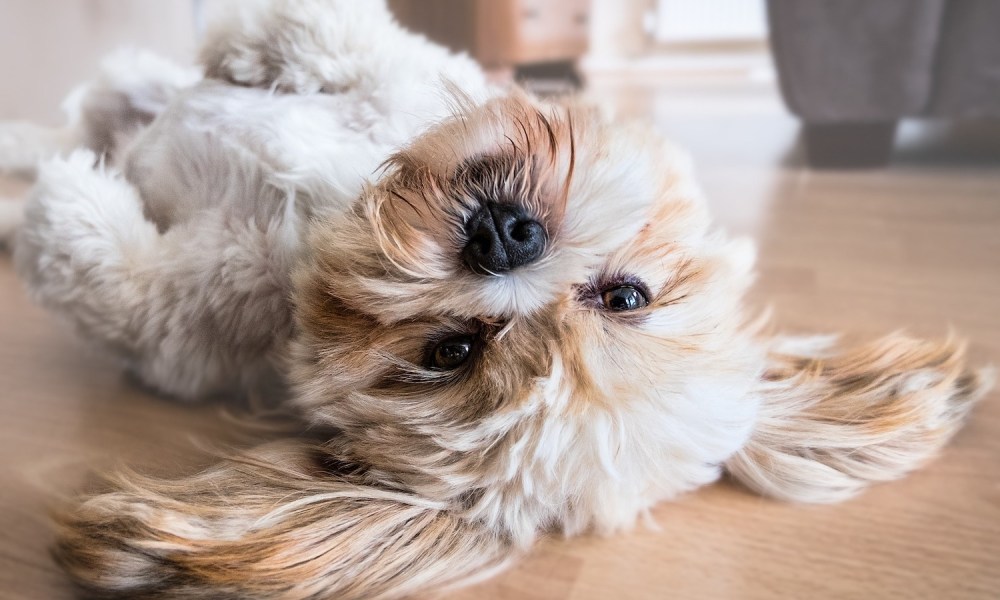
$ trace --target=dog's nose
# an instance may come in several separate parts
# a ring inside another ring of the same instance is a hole
[[[540,257],[546,244],[546,232],[540,223],[532,218],[522,207],[512,204],[488,202],[467,223],[468,241],[463,251],[463,258],[472,271],[482,274],[498,274],[532,263]]]

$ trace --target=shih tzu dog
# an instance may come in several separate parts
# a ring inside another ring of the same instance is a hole
[[[42,156],[14,245],[16,266],[34,298],[123,362],[145,384],[185,401],[221,394],[281,393],[315,425],[335,431],[326,442],[291,439],[240,453],[199,474],[176,480],[121,476],[111,490],[84,498],[59,518],[57,558],[82,589],[96,597],[234,599],[394,598],[487,576],[527,550],[541,534],[622,531],[656,503],[712,482],[723,473],[763,494],[791,501],[828,502],[847,498],[873,482],[892,480],[932,459],[988,385],[989,374],[964,368],[962,346],[893,336],[847,351],[825,338],[766,338],[749,320],[741,299],[752,278],[753,247],[715,231],[683,155],[646,130],[610,122],[577,101],[542,102],[520,91],[492,88],[476,65],[399,28],[380,1],[276,0],[242,4],[211,28],[201,52],[204,76],[144,54],[119,54],[107,62],[102,77],[76,94],[71,128],[58,133],[9,124],[0,129],[0,160],[29,171]]]

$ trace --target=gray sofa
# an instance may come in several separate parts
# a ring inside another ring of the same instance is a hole
[[[947,118],[1000,117],[1000,0],[768,0],[771,43],[783,97],[788,108],[802,120],[808,160],[815,167],[868,167],[884,165],[890,157],[897,122],[904,117],[940,117]]]

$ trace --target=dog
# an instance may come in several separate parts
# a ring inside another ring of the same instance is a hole
[[[105,64],[104,75],[75,95],[70,128],[53,133],[22,125],[0,127],[0,159],[37,177],[15,234],[15,265],[32,296],[162,394],[190,402],[221,394],[274,393],[302,412],[308,428],[335,432],[318,442],[305,435],[238,452],[196,475],[168,480],[129,474],[111,478],[111,489],[85,496],[58,515],[57,560],[87,595],[106,598],[395,598],[475,581],[503,569],[545,534],[613,533],[629,528],[654,505],[728,475],[757,493],[792,502],[834,502],[853,496],[872,483],[895,479],[929,461],[958,429],[972,406],[991,384],[991,373],[965,367],[961,342],[927,342],[894,335],[854,348],[841,348],[833,338],[768,337],[742,302],[753,272],[753,245],[715,230],[686,156],[644,128],[609,121],[578,100],[541,101],[521,91],[491,86],[475,64],[400,28],[381,2],[277,0],[243,4],[208,30],[201,52],[202,74],[141,53],[118,54]]]

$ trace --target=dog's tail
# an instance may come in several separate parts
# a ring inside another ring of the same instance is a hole
[[[103,598],[306,599],[398,598],[423,590],[456,585],[497,571],[513,555],[512,545],[502,536],[452,514],[439,503],[376,483],[374,478],[336,460],[327,448],[296,441],[267,444],[191,477],[169,481],[129,475],[113,480],[114,491],[92,496],[58,515],[56,558],[85,592]]]
[[[897,334],[851,350],[839,349],[832,338],[785,338],[775,342],[760,389],[761,408],[757,424],[747,445],[726,463],[732,477],[760,493],[792,501],[833,502],[852,496],[872,483],[896,479],[928,462],[960,428],[971,407],[993,384],[992,370],[969,370],[964,363],[964,345],[951,340],[941,343],[921,341]]]

